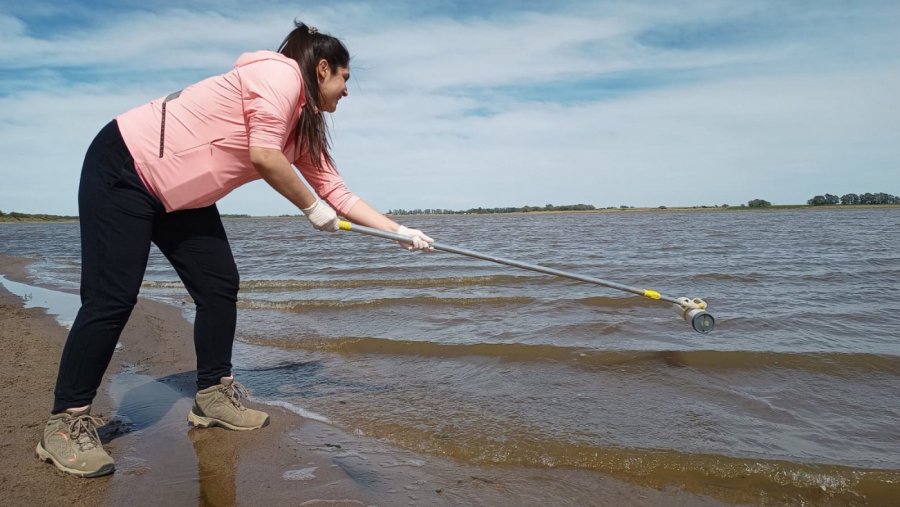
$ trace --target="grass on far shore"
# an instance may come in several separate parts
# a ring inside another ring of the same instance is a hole
[[[28,223],[51,222],[60,222],[79,221],[79,216],[64,216],[44,214],[34,214],[12,213],[8,214],[4,213],[3,215],[0,215],[0,223]]]

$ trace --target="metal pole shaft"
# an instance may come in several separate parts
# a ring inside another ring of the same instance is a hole
[[[431,244],[434,249],[462,255],[497,263],[551,275],[572,279],[603,286],[647,297],[680,305],[680,301],[676,298],[664,296],[655,291],[637,288],[617,283],[533,264],[498,257],[435,242]],[[412,241],[410,237],[355,224],[340,220],[341,229],[397,241],[408,242]]]

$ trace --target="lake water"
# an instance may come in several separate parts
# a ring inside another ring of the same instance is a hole
[[[234,372],[257,399],[286,404],[349,430],[385,439],[404,447],[473,463],[595,469],[642,484],[710,494],[728,501],[768,505],[775,501],[811,505],[898,505],[900,482],[900,209],[549,214],[406,217],[404,222],[447,244],[679,296],[704,298],[717,322],[713,333],[698,334],[666,304],[599,286],[540,274],[446,253],[412,254],[386,240],[349,233],[319,233],[298,219],[246,219],[225,221],[242,277]],[[0,253],[36,258],[29,271],[36,283],[76,290],[79,277],[78,224],[72,223],[0,225]],[[154,247],[141,295],[182,306],[191,319],[191,302],[168,263]]]

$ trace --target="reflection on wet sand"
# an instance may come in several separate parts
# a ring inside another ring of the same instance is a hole
[[[232,507],[236,502],[235,472],[238,464],[235,442],[220,428],[209,428],[201,429],[195,428],[188,431],[188,436],[192,443],[197,459],[199,482],[199,496],[198,507]]]
[[[186,415],[193,401],[185,393],[190,392],[191,372],[157,379],[136,373],[129,367],[125,371],[114,376],[109,386],[109,392],[117,407],[116,413],[101,433],[109,442],[107,449],[117,462],[109,494],[109,505],[132,505],[151,506],[192,505],[197,499],[197,469],[194,456],[188,444]],[[166,492],[160,495],[161,488]]]
[[[101,432],[113,451],[118,465],[111,496],[112,505],[192,505],[195,501],[199,507],[231,507],[236,505],[235,475],[238,464],[235,435],[220,428],[190,429],[185,417],[193,401],[189,395],[194,389],[194,372],[187,372],[156,379],[127,370],[113,377],[109,391],[118,405],[117,413]],[[186,443],[189,438],[196,463]],[[165,494],[158,494],[159,485],[164,485]]]

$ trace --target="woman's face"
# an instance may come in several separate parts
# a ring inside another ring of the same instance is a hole
[[[326,60],[322,59],[317,67],[317,73],[319,85],[320,102],[319,107],[320,111],[330,112],[331,113],[335,112],[339,100],[348,95],[346,84],[350,76],[349,67],[337,67],[333,73]]]

